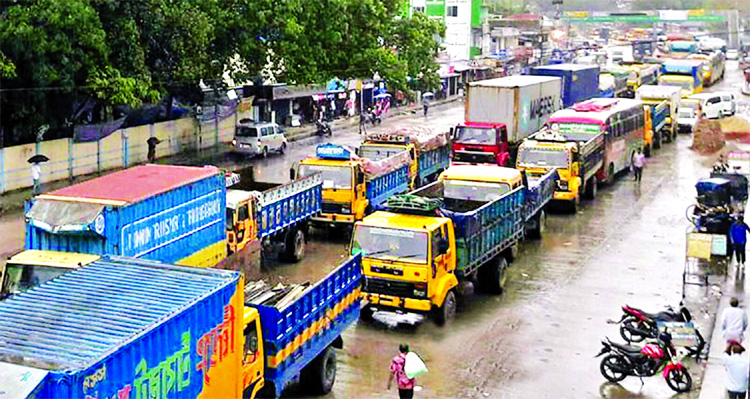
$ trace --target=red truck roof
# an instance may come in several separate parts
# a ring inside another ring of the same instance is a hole
[[[219,169],[213,166],[197,167],[147,164],[130,168],[47,193],[44,197],[58,197],[81,198],[93,200],[102,200],[129,203],[136,203],[148,198],[220,173]]]

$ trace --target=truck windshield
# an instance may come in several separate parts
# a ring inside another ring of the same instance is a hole
[[[695,112],[697,111],[691,108],[679,108],[678,114],[678,118],[691,118],[695,117]]]
[[[497,137],[495,129],[489,128],[459,127],[458,126],[455,141],[460,143],[490,145],[497,145],[496,138]]]
[[[373,227],[374,226],[357,226],[355,229],[352,244],[352,254],[362,253],[364,257],[379,259],[410,262],[411,263],[426,263],[428,251],[428,237],[426,232],[422,232],[398,229]]]
[[[312,164],[301,164],[299,167],[299,176],[302,177],[312,175],[320,172],[323,183],[323,189],[352,189],[352,172],[350,167],[346,166],[310,165]]]
[[[389,157],[397,154],[404,151],[404,148],[391,147],[369,146],[364,146],[364,145],[360,147],[360,156],[374,161],[378,161]]]
[[[568,168],[568,157],[566,152],[561,150],[553,150],[530,148],[523,148],[519,154],[519,162],[521,165],[533,167],[535,166],[561,168]]]
[[[236,136],[241,137],[258,137],[258,132],[257,128],[253,127],[238,127],[236,131]]]
[[[453,180],[444,180],[444,197],[446,198],[475,201],[486,201],[484,202],[494,201],[510,191],[510,186],[506,183],[492,183],[471,181]]]
[[[25,291],[35,286],[59,276],[73,269],[35,265],[6,264],[6,275],[2,287],[3,294],[13,294]]]

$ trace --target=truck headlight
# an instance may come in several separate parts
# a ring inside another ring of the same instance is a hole
[[[237,145],[237,140],[235,139],[232,140],[232,145],[236,147]]]
[[[427,289],[426,283],[417,283],[414,285],[413,296],[423,298],[427,296]]]
[[[341,208],[341,213],[347,214],[351,213],[351,206],[349,205],[342,205]]]

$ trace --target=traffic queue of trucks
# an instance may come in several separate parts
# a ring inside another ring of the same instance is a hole
[[[650,155],[652,148],[660,148],[663,142],[671,142],[676,139],[678,133],[677,116],[681,100],[681,89],[672,86],[647,85],[639,88],[636,92],[636,99],[641,101],[645,104],[650,107],[651,112],[652,130],[653,133],[651,143],[647,143],[644,150],[646,155]]]
[[[175,266],[149,261],[107,255],[38,287],[0,302],[0,336],[4,337],[0,351],[0,382],[7,397],[66,398],[233,398],[278,397],[287,385],[298,380],[311,392],[326,393],[331,390],[335,377],[336,348],[342,348],[341,333],[358,319],[361,276],[360,257],[351,257],[315,285],[276,297],[247,298],[242,274],[233,271]]]

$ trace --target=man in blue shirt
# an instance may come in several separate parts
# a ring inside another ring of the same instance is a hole
[[[745,248],[747,240],[746,232],[750,232],[750,228],[744,222],[743,216],[738,216],[734,223],[732,225],[730,231],[730,237],[732,244],[734,254],[738,264],[744,266],[746,258],[745,252]]]

